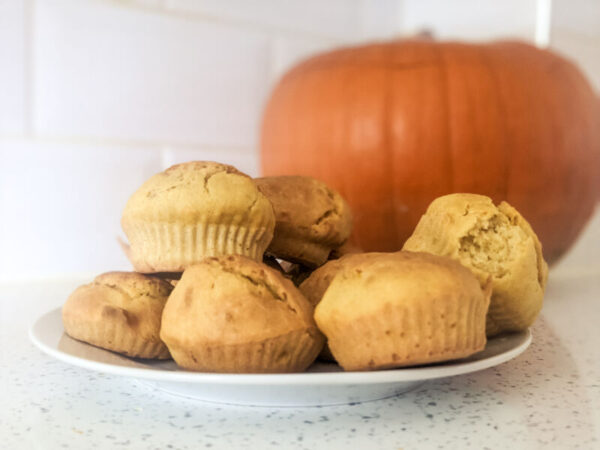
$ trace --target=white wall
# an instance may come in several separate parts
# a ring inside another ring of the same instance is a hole
[[[312,53],[347,44],[376,39],[387,39],[428,28],[441,38],[464,39],[491,39],[508,36],[534,41],[540,30],[540,0],[453,0],[277,0],[0,0],[0,281],[129,268],[117,244],[120,214],[129,195],[147,177],[174,163],[192,159],[208,159],[228,162],[253,175],[258,173],[257,135],[262,107],[268,92],[281,74],[299,60]],[[600,85],[600,71],[598,54],[599,2],[578,0],[572,9],[566,0],[555,0],[552,39],[556,47],[580,59],[593,80]],[[595,258],[587,244],[581,258]]]

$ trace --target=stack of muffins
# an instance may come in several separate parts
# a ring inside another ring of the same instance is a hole
[[[172,358],[183,369],[207,372],[252,373],[296,372],[306,370],[317,357],[336,361],[346,370],[370,370],[424,364],[466,357],[485,348],[486,336],[525,329],[532,323],[541,308],[547,273],[538,239],[520,214],[504,202],[497,207],[486,197],[467,194],[444,196],[433,202],[402,251],[393,253],[362,253],[347,243],[352,228],[349,206],[339,194],[320,181],[307,177],[288,176],[253,179],[230,166],[212,162],[192,162],[174,166],[150,178],[128,201],[121,222],[130,243],[129,256],[136,272],[108,272],[74,291],[63,307],[63,321],[66,333],[76,339],[132,357],[161,359]]]

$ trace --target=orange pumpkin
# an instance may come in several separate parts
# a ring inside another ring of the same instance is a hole
[[[550,52],[519,42],[501,42],[480,45],[407,40],[342,49],[313,57],[289,71],[274,90],[264,113],[261,146],[262,171],[265,175],[286,174],[310,175],[325,181],[344,195],[353,209],[355,220],[354,242],[366,250],[392,251],[400,249],[430,202],[438,196],[453,192],[469,192],[489,195],[496,201],[507,200],[529,220],[543,242],[545,258],[553,262],[569,248],[592,213],[600,189],[600,104],[589,84],[573,64]]]

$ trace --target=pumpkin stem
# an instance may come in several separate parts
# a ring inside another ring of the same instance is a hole
[[[416,40],[429,41],[435,41],[435,35],[432,29],[424,28],[416,33],[414,37]]]

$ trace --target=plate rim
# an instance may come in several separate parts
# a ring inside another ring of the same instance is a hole
[[[365,385],[419,381],[423,381],[471,373],[493,367],[513,359],[523,353],[532,342],[532,333],[530,328],[526,329],[524,341],[512,349],[485,359],[442,366],[426,366],[370,371],[303,372],[299,373],[253,374],[242,374],[160,370],[121,366],[86,359],[66,353],[48,344],[38,335],[41,324],[51,316],[61,312],[62,307],[58,307],[41,314],[29,328],[29,338],[38,349],[57,360],[85,369],[108,374],[162,382],[231,385],[332,385]],[[62,333],[65,333],[61,322]]]

